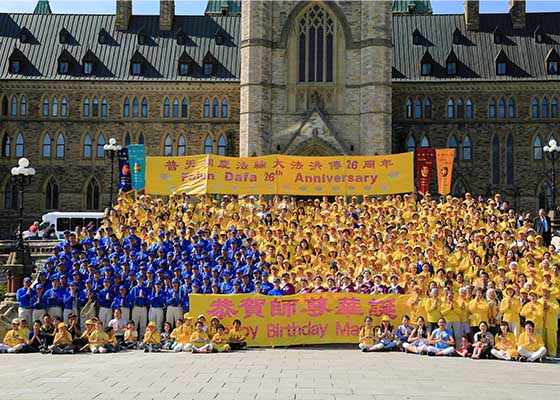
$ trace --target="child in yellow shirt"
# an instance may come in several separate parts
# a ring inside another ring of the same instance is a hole
[[[191,334],[190,341],[186,346],[187,349],[194,353],[204,353],[208,352],[212,350],[212,345],[207,334],[203,329],[204,325],[199,319],[195,324],[195,331]]]
[[[89,336],[89,341],[90,349],[92,353],[107,353],[107,347],[106,347],[109,342],[109,338],[103,329],[103,323],[98,320],[95,328]]]
[[[218,324],[216,327],[217,332],[213,336],[212,340],[213,352],[227,352],[231,350],[231,348],[227,341],[227,337],[224,333],[225,329],[222,324]]]
[[[58,323],[58,331],[54,337],[53,345],[49,346],[49,350],[54,354],[74,354],[74,349],[72,343],[72,337],[70,333],[67,329],[67,324],[63,323]]]
[[[144,350],[144,352],[148,352],[159,351],[161,350],[161,337],[157,329],[157,325],[154,321],[150,321],[148,325],[142,342],[139,347],[139,348]]]

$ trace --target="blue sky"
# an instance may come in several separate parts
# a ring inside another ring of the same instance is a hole
[[[50,4],[54,13],[94,13],[107,14],[114,13],[116,0],[98,0],[94,1],[84,0],[50,0]],[[38,0],[0,0],[0,12],[32,12]],[[207,1],[193,0],[176,0],[176,13],[185,15],[192,14],[203,14]],[[527,0],[527,6],[528,12],[560,12],[560,0]],[[432,6],[435,13],[462,13],[463,9],[463,0],[432,0]],[[159,0],[133,0],[133,12],[136,14],[158,14],[159,10]],[[503,13],[507,12],[508,0],[481,0],[481,13]]]

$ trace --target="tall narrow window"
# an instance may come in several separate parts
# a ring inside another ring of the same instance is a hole
[[[181,109],[181,117],[183,118],[187,118],[188,116],[188,102],[187,98],[183,98],[182,100]]]
[[[19,201],[19,195],[17,187],[14,185],[12,185],[10,180],[9,179],[5,188],[4,197],[4,208],[7,209],[17,209],[18,207]]]
[[[89,182],[87,186],[86,193],[86,209],[91,210],[96,210],[100,208],[100,191],[99,186],[96,180],[93,177]]]
[[[419,97],[415,102],[415,118],[417,119],[421,119],[422,117],[422,101]]]
[[[465,111],[464,104],[462,98],[458,98],[457,101],[457,110],[456,108],[457,118],[459,119],[463,119],[465,115]]]
[[[224,156],[226,155],[227,145],[225,135],[221,135],[218,141],[218,155]]]
[[[432,115],[432,107],[431,102],[429,98],[426,98],[424,101],[424,118],[427,119],[431,119]]]
[[[24,156],[24,140],[23,135],[20,131],[17,136],[16,138],[15,149],[15,154],[16,158],[20,158]]]
[[[90,113],[90,102],[88,97],[86,97],[83,102],[83,116],[85,117],[89,117]]]
[[[135,97],[133,100],[133,106],[132,115],[134,118],[138,118],[139,114],[139,103],[138,98]]]
[[[175,97],[173,101],[173,118],[178,118],[179,116],[179,101],[177,97]]]
[[[462,151],[463,149],[463,160],[468,161],[472,160],[472,147],[470,139],[468,135],[465,135],[463,142]]]
[[[128,97],[126,97],[124,101],[123,108],[123,117],[130,117],[130,101]]]
[[[541,138],[538,134],[534,139],[533,144],[533,156],[534,160],[542,160],[543,158],[543,146]]]
[[[501,169],[500,168],[500,144],[499,140],[498,135],[495,134],[492,140],[492,182],[495,186],[500,184]]]
[[[59,104],[57,96],[54,96],[52,102],[52,114],[50,114],[54,117],[57,117],[58,115],[59,108]]]
[[[506,177],[506,183],[511,186],[514,182],[514,149],[513,136],[510,132],[507,137],[506,144],[506,166],[507,170]]]
[[[208,98],[205,98],[204,103],[204,111],[203,111],[205,119],[210,117],[210,102]]]
[[[421,139],[420,143],[420,147],[423,148],[429,148],[430,146],[430,142],[428,136],[425,134],[424,134]]]
[[[125,136],[124,143],[125,146],[129,146],[131,143],[131,137],[129,132],[127,132]]]
[[[489,102],[489,109],[488,114],[489,118],[496,118],[496,103],[494,98],[491,98]]]
[[[9,112],[8,98],[5,96],[3,96],[2,99],[1,113],[3,116],[7,116]]]
[[[49,99],[48,97],[45,97],[43,101],[43,116],[48,118],[50,111],[49,107],[50,109]]]
[[[142,118],[147,118],[148,116],[148,102],[146,98],[145,97],[142,99],[141,110],[141,114]]]
[[[169,98],[166,97],[164,101],[163,114],[163,115],[165,118],[169,118],[170,116],[170,102]]]
[[[551,107],[550,114],[551,118],[558,118],[558,100],[555,98],[553,98],[551,102]]]
[[[548,118],[548,101],[546,97],[544,97],[541,103],[541,117],[544,118]]]
[[[449,99],[447,105],[447,118],[449,119],[453,119],[455,116],[455,112],[454,103],[452,99]]]
[[[101,107],[101,116],[103,117],[107,117],[108,115],[108,103],[106,97],[104,97],[102,98]]]
[[[219,103],[218,99],[215,98],[213,101],[212,113],[212,117],[217,118],[219,117]]]
[[[65,143],[64,136],[61,134],[60,133],[57,137],[56,144],[56,158],[64,158],[65,150]]]
[[[535,119],[539,118],[539,102],[537,98],[533,98],[532,103],[532,118]]]
[[[14,117],[18,115],[18,99],[16,95],[12,96],[11,105],[11,116],[15,116]]]
[[[67,97],[63,96],[61,100],[61,110],[60,115],[63,117],[67,117],[68,115],[68,102]]]
[[[204,147],[204,154],[213,154],[213,141],[211,136],[209,135],[206,136]]]
[[[10,136],[6,133],[5,133],[2,140],[1,156],[7,158],[11,156],[11,140]]]
[[[186,154],[186,141],[184,136],[182,135],[180,135],[178,140],[177,151],[177,155],[180,156],[185,156]]]
[[[222,101],[221,110],[221,117],[224,118],[228,118],[228,102],[226,98],[225,97]]]
[[[52,140],[49,134],[50,133],[46,133],[43,139],[42,148],[42,156],[45,158],[49,158],[51,157],[52,149]]]
[[[169,156],[173,155],[173,146],[172,139],[170,135],[167,135],[164,142],[164,156]]]
[[[92,116],[94,117],[98,117],[99,115],[99,102],[97,97],[95,97],[93,98],[92,107]]]
[[[516,117],[516,108],[515,101],[513,97],[511,97],[508,101],[508,118],[510,118],[511,119]]]
[[[454,150],[454,159],[457,160],[459,159],[458,144],[457,140],[455,136],[456,135],[452,135],[449,140],[448,147]]]
[[[97,145],[97,157],[98,159],[102,159],[105,158],[105,154],[104,145],[106,144],[105,137],[103,133],[102,133],[98,136]]]
[[[499,100],[498,107],[498,118],[500,119],[504,119],[506,116],[506,105],[504,97]]]
[[[334,38],[336,34],[336,26],[335,19],[326,8],[319,4],[314,4],[306,10],[297,23],[297,32],[299,43],[298,50],[299,82],[332,82],[333,78],[334,52]]]
[[[93,151],[92,142],[92,138],[89,133],[86,133],[83,144],[83,158],[90,159],[92,158],[92,149]]]
[[[47,184],[45,192],[45,209],[58,209],[59,197],[59,189],[58,185],[54,179],[55,178],[50,178]]]
[[[413,117],[413,104],[411,98],[407,98],[407,100],[405,104],[405,118],[410,119]]]
[[[413,135],[410,135],[407,140],[406,145],[407,143],[407,152],[414,152],[416,148],[416,142]]]
[[[138,138],[138,144],[144,144],[144,135],[141,131]]]
[[[474,115],[473,105],[471,99],[469,98],[468,97],[466,101],[465,114],[465,118],[468,119],[472,119]]]
[[[22,95],[20,103],[20,116],[26,116],[27,114],[27,103],[26,96],[24,95]]]

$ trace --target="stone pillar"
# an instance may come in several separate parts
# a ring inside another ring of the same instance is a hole
[[[478,31],[480,27],[479,0],[465,0],[464,5],[464,12],[466,25],[468,30]]]
[[[175,5],[174,0],[160,0],[160,31],[171,31],[173,27],[173,21],[175,13]]]
[[[241,73],[240,96],[240,156],[248,156],[268,154],[270,143],[265,139],[271,135],[271,102],[272,66],[271,60],[272,54],[271,50],[272,46],[271,34],[272,28],[272,10],[275,2],[243,0],[242,5],[241,36]]]
[[[116,10],[115,29],[121,31],[125,31],[128,29],[130,21],[132,14],[132,0],[117,0],[116,5]]]
[[[7,292],[4,301],[0,305],[0,314],[4,319],[8,321],[18,316],[18,305],[16,297],[16,292],[22,285],[23,278],[26,276],[30,276],[33,271],[33,263],[30,254],[29,247],[26,246],[23,253],[15,251],[11,252],[5,265],[2,266],[8,278],[7,287]]]
[[[508,0],[508,7],[513,29],[517,29],[521,30],[526,28],[526,0]]]

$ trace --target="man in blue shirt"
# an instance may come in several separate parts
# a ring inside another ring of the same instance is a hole
[[[33,306],[31,302],[33,297],[34,291],[31,286],[31,278],[25,277],[23,280],[23,287],[17,290],[16,296],[18,303],[18,315],[20,319],[26,320],[27,326],[31,327],[33,322],[32,317]]]
[[[53,277],[51,280],[52,284],[52,288],[46,291],[45,297],[47,304],[47,313],[51,315],[52,317],[57,316],[62,317],[63,298],[64,292],[60,285],[58,277]]]
[[[180,281],[175,278],[172,281],[172,287],[168,291],[166,297],[167,308],[166,311],[166,321],[170,322],[173,326],[177,319],[181,319],[184,313],[183,309],[183,305],[184,301],[182,293],[180,286]]]
[[[37,284],[34,289],[34,293],[32,296],[30,303],[33,309],[32,312],[32,320],[34,321],[43,319],[43,315],[46,313],[47,305],[44,295],[45,290],[42,284]]]
[[[134,299],[131,294],[127,294],[127,285],[120,285],[118,288],[119,292],[114,298],[111,306],[113,310],[120,309],[121,311],[121,317],[127,321],[130,320],[132,307],[134,306]]]
[[[67,325],[69,322],[69,316],[72,314],[77,314],[78,308],[78,297],[79,291],[76,282],[72,281],[69,285],[68,289],[64,295],[63,299],[64,303],[63,320]]]
[[[97,302],[99,306],[99,313],[98,318],[103,324],[103,326],[107,326],[113,315],[112,308],[111,308],[114,296],[114,293],[111,287],[111,280],[107,278],[103,280],[103,289],[100,290],[97,295]]]
[[[144,284],[144,279],[143,275],[139,273],[136,277],[137,284],[131,290],[131,296],[133,297],[134,305],[132,311],[131,319],[135,321],[135,323],[138,328],[138,333],[139,337],[143,337],[148,322],[147,321],[148,315],[147,308],[148,304],[149,292],[148,288]]]
[[[285,295],[285,292],[281,289],[280,285],[281,281],[280,278],[274,278],[273,283],[273,289],[271,289],[268,293],[269,296],[281,296]]]
[[[150,322],[155,322],[157,327],[158,331],[162,329],[164,320],[164,308],[166,304],[166,296],[165,291],[162,287],[164,282],[157,280],[154,288],[151,295],[149,297],[149,302],[150,308],[148,314],[148,318]]]

